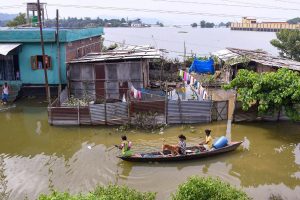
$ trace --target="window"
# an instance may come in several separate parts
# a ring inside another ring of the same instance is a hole
[[[33,70],[43,69],[43,56],[41,55],[35,55],[37,56],[32,56],[31,59],[31,66]],[[45,61],[46,69],[51,69],[52,65],[51,58],[50,56],[45,55]]]

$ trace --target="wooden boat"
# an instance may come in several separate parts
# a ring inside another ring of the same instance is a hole
[[[200,150],[199,146],[187,147],[186,155],[172,155],[170,151],[158,152],[145,153],[133,154],[135,155],[129,157],[119,156],[117,157],[119,158],[126,161],[135,162],[165,162],[180,161],[189,160],[200,159],[206,157],[214,156],[220,154],[228,152],[233,151],[239,147],[239,145],[243,142],[233,142],[222,148],[217,149],[213,149],[209,151],[200,151]]]

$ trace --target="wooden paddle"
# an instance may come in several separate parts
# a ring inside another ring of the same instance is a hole
[[[117,148],[118,145],[115,145],[105,150],[105,152],[111,151],[112,149]]]

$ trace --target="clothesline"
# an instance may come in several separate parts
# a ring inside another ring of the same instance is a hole
[[[207,99],[208,95],[206,90],[199,81],[190,74],[188,72],[181,70],[179,71],[179,75],[187,84],[189,80],[190,83],[188,84],[193,87],[194,87],[194,89],[198,91],[198,93],[203,100],[206,99]]]

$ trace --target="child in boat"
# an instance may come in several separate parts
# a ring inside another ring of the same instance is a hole
[[[205,131],[206,136],[205,141],[200,143],[199,145],[204,147],[206,150],[210,150],[211,149],[213,144],[213,140],[210,134],[211,134],[211,130],[207,129]]]
[[[178,136],[179,140],[178,146],[179,148],[179,154],[185,155],[186,153],[186,144],[185,140],[186,142],[186,137],[182,134]]]
[[[124,135],[122,136],[121,137],[122,141],[120,145],[118,146],[117,144],[116,147],[118,147],[122,152],[122,156],[129,157],[133,155],[131,154],[133,154],[131,150],[130,151],[132,143],[129,141],[127,141],[127,137]]]

